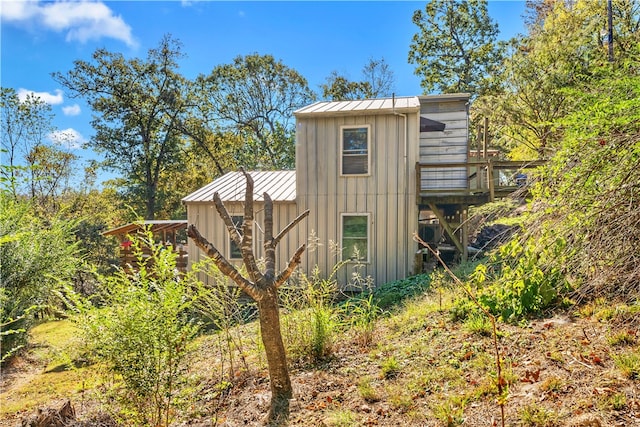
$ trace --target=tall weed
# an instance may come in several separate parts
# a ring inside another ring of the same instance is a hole
[[[300,272],[297,276],[297,286],[290,287],[282,292],[282,301],[285,313],[282,319],[283,333],[288,353],[293,359],[317,362],[328,357],[331,353],[339,323],[339,319],[335,304],[339,295],[337,282],[335,276],[338,266],[336,266],[329,278],[322,278],[317,266],[310,276]]]
[[[238,327],[250,319],[257,309],[254,302],[243,296],[241,289],[231,284],[229,279],[217,268],[210,258],[206,258],[192,266],[189,278],[192,293],[194,297],[193,310],[205,319],[219,333],[221,352],[221,371],[222,375],[226,370],[224,365],[228,361],[228,371],[229,379],[233,379],[239,370],[237,356],[242,367],[245,371],[249,370],[245,355],[245,350],[243,338]],[[203,271],[212,282],[206,286],[196,279],[197,274]]]

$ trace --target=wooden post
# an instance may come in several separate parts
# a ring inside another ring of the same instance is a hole
[[[443,227],[449,236],[460,253],[463,254],[465,250],[460,240],[442,213],[434,203],[429,203],[430,208],[436,216]]]
[[[481,148],[482,141],[481,124],[478,124],[477,129],[477,154],[476,159],[478,163],[476,167],[477,181],[477,188],[481,190],[484,188],[483,181],[483,168],[480,164],[481,157],[482,153]]]
[[[468,242],[469,238],[468,233],[468,222],[467,224],[468,216],[468,206],[462,204],[461,209],[461,229],[462,239],[461,237],[463,249],[462,256],[462,262],[466,262],[468,258]]]
[[[492,202],[495,200],[495,187],[493,169],[493,160],[489,159],[487,163],[488,185],[489,183],[489,201]]]
[[[483,157],[485,160],[488,159],[488,129],[489,121],[488,117],[485,117],[484,120],[483,142],[483,151],[484,149]]]

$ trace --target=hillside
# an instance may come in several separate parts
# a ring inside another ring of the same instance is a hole
[[[427,292],[392,310],[376,322],[369,344],[363,343],[362,330],[352,326],[336,336],[327,360],[315,363],[296,362],[291,373],[295,396],[291,403],[290,425],[305,426],[456,426],[500,425],[494,355],[489,322],[474,315],[463,321],[453,321],[450,309],[457,292],[447,287]],[[614,305],[601,301],[516,325],[499,324],[499,345],[508,392],[505,404],[506,426],[640,426],[640,306]],[[73,325],[66,321],[41,325],[33,332],[35,344],[28,353],[3,370],[0,426],[15,426],[25,415],[34,415],[38,407],[59,407],[67,398],[71,400],[79,420],[75,425],[117,425],[108,415],[109,384],[96,382],[96,366],[65,369],[64,365],[72,353],[69,344],[73,339]],[[202,336],[188,364],[187,380],[178,394],[178,413],[174,425],[219,426],[257,425],[268,409],[269,397],[268,379],[261,351],[256,346],[255,325],[249,324],[242,329],[242,357],[236,356],[230,378],[229,359],[220,353],[222,342],[216,334]]]

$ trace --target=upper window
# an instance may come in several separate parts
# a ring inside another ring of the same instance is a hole
[[[342,214],[342,259],[345,260],[368,262],[369,228],[369,214]]]
[[[362,126],[345,126],[341,127],[341,175],[368,175],[370,167],[370,126],[366,125]]]
[[[229,249],[230,247],[229,256],[230,259],[242,259],[242,255],[240,247],[235,243],[231,237],[229,237]],[[241,230],[242,225],[243,221],[243,216],[232,216],[231,219],[236,228]]]

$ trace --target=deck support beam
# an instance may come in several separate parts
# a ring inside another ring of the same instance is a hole
[[[461,255],[464,255],[466,253],[465,248],[460,241],[460,240],[448,222],[443,214],[439,209],[434,203],[428,203],[429,207],[438,219],[440,223],[449,236]]]

